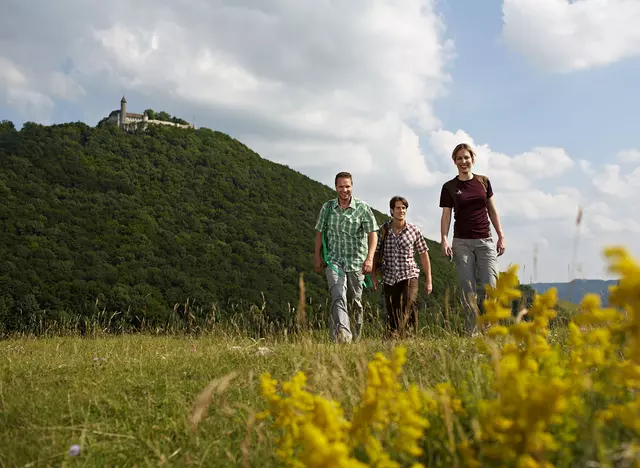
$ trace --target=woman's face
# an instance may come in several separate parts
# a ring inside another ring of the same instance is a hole
[[[456,153],[454,162],[458,169],[459,173],[464,174],[469,173],[472,169],[474,161],[474,158],[468,150],[463,148]]]

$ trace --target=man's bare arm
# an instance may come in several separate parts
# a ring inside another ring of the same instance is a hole
[[[378,235],[377,231],[373,231],[369,233],[368,234],[368,251],[367,258],[371,260],[373,260],[373,258],[377,248],[378,239]]]
[[[375,254],[377,245],[377,231],[373,231],[368,233],[368,253],[362,267],[362,273],[365,274],[371,273],[373,269],[373,258]]]
[[[420,258],[422,266],[423,271],[424,270],[427,282],[431,283],[432,281],[432,277],[430,261],[428,253],[428,251],[426,251],[420,254]]]
[[[321,273],[323,264],[321,253],[322,243],[322,232],[316,231],[314,251],[314,268],[316,272]]]
[[[322,233],[318,231],[316,231],[315,242],[315,250],[314,250],[316,258],[321,258],[322,240]]]
[[[426,276],[424,286],[424,292],[430,295],[433,289],[432,282],[432,277],[430,261],[428,251],[421,253],[420,256],[421,264]]]

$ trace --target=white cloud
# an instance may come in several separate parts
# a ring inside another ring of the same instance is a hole
[[[31,81],[19,67],[10,60],[0,57],[0,91],[4,91],[6,101],[8,105],[15,108],[24,115],[32,115],[42,117],[46,117],[54,105],[53,99],[39,91],[33,87]]]
[[[617,154],[617,158],[621,163],[628,164],[640,164],[640,149],[629,149],[621,151]]]
[[[311,3],[299,4],[293,9],[289,2],[276,2],[265,8],[245,1],[233,6],[214,1],[209,7],[199,4],[198,18],[186,17],[189,5],[167,4],[165,12],[155,22],[135,23],[122,19],[104,28],[95,28],[93,33],[100,46],[97,51],[103,58],[87,60],[90,65],[77,64],[87,70],[110,72],[115,80],[128,87],[145,93],[162,90],[195,104],[249,110],[294,131],[337,138],[370,138],[376,126],[389,113],[421,128],[431,129],[440,124],[432,110],[432,100],[443,94],[448,76],[444,70],[452,52],[452,45],[441,38],[442,25],[429,0],[404,0],[403,1],[355,2],[341,7]],[[116,3],[115,12],[133,8],[123,3]],[[236,31],[252,31],[234,41]],[[95,44],[88,42],[95,54]]]
[[[8,105],[17,109],[22,115],[29,116],[29,120],[39,120],[47,122],[51,112],[55,106],[54,98],[72,101],[85,94],[84,90],[70,77],[56,71],[47,72],[44,76],[40,76],[21,67],[10,59],[0,56],[0,96],[4,95]]]
[[[556,190],[558,194],[566,195],[577,202],[581,201],[582,199],[583,198],[579,189],[575,187],[567,186],[558,186]]]
[[[587,216],[591,214],[596,215],[605,216],[609,216],[612,214],[612,210],[607,203],[602,201],[598,201],[592,203],[585,207],[584,206],[584,211]]]
[[[513,49],[545,69],[561,73],[605,66],[623,59],[640,56],[640,30],[637,26],[640,21],[640,3],[636,0],[503,0],[503,40]]]
[[[69,101],[74,101],[81,97],[86,95],[85,90],[71,77],[60,72],[56,71],[51,74],[49,82],[49,94],[53,97]]]
[[[428,168],[425,162],[425,158],[419,144],[419,138],[407,125],[403,124],[400,133],[396,160],[397,166],[402,172],[406,181],[411,185],[428,187],[443,181],[444,174],[439,173],[432,173]]]
[[[597,214],[592,217],[590,224],[595,233],[598,234],[625,233],[640,234],[640,224],[638,221],[631,219],[626,219],[618,220],[608,216],[600,214]]]
[[[515,218],[523,218],[533,221],[567,219],[574,219],[578,211],[578,201],[574,195],[566,192],[553,194],[536,189],[523,191],[510,191],[500,197],[501,212],[507,216]]]
[[[594,175],[595,173],[592,163],[586,160],[579,160],[579,166],[580,168],[585,174],[590,175]]]
[[[628,198],[632,197],[636,198],[640,192],[640,166],[631,172],[626,174],[621,169],[620,165],[611,164],[607,164],[602,167],[601,171],[595,174],[592,179],[593,185],[600,193],[621,198]]]
[[[574,163],[563,148],[539,147],[530,151],[516,155],[513,159],[513,163],[514,169],[521,173],[527,174],[531,177],[542,179],[543,178],[557,177],[573,167]]]
[[[371,173],[374,161],[372,155],[366,145],[349,142],[340,143],[308,140],[301,141],[285,140],[276,141],[257,139],[248,139],[249,147],[260,148],[260,153],[269,155],[270,159],[275,158],[285,164],[309,171],[328,166],[332,167],[349,166],[349,171],[355,174],[364,175]]]

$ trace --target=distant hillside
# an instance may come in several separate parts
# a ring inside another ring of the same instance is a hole
[[[543,293],[554,287],[557,288],[559,300],[566,301],[576,304],[580,302],[585,294],[590,293],[594,293],[600,295],[604,305],[608,305],[608,298],[609,294],[608,290],[609,286],[617,284],[615,280],[587,280],[580,279],[567,283],[535,283],[530,285],[539,293]]]
[[[265,313],[284,324],[292,318],[288,308],[297,305],[299,273],[304,271],[308,301],[315,307],[328,299],[324,279],[313,271],[314,223],[322,203],[336,194],[330,188],[280,164],[267,161],[231,136],[205,128],[184,130],[171,127],[151,127],[145,132],[127,133],[109,124],[95,128],[79,122],[48,127],[26,122],[18,132],[10,121],[0,122],[0,323],[9,329],[44,319],[119,313],[113,320],[163,325],[176,305],[189,301],[194,314],[208,314],[215,302],[219,313],[248,310],[250,304],[266,305]],[[427,299],[429,304],[442,303],[445,288],[456,281],[452,265],[439,254],[438,244],[428,241],[433,254],[434,294]],[[377,304],[380,295],[368,291],[365,297]],[[379,223],[386,217],[376,211]]]

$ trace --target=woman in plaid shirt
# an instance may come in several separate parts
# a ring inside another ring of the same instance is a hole
[[[375,256],[374,265],[380,265],[384,287],[384,294],[387,313],[387,323],[388,331],[391,335],[404,334],[404,328],[412,314],[416,333],[418,328],[418,316],[413,307],[418,295],[418,281],[420,270],[414,258],[416,252],[420,255],[420,259],[426,278],[424,285],[425,294],[432,294],[432,280],[430,263],[426,241],[419,228],[415,225],[406,221],[408,202],[404,197],[394,196],[390,201],[390,211],[392,219],[384,223],[380,228]],[[372,280],[373,288],[377,289],[378,279],[374,273]]]

